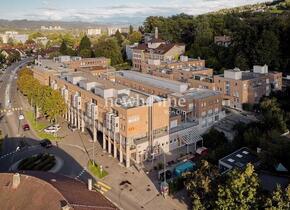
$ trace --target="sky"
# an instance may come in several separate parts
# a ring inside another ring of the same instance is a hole
[[[194,15],[200,14],[224,8],[232,7],[261,2],[265,2],[267,0],[0,0],[0,19],[7,19],[12,20],[17,19],[40,20],[67,21],[103,22],[112,22],[116,21],[121,22],[141,22],[148,16],[155,15],[168,16],[176,14],[183,13]]]

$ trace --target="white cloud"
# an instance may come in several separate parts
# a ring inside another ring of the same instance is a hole
[[[134,18],[137,20],[142,20],[146,17],[152,15],[161,15],[165,16],[183,13],[194,15],[200,14],[220,9],[248,4],[256,3],[266,1],[264,0],[167,0],[168,4],[167,5],[161,4],[146,4],[146,5],[138,3],[130,4],[115,5],[106,7],[99,7],[84,9],[80,9],[72,8],[64,9],[49,7],[49,2],[50,1],[46,0],[42,2],[43,7],[38,9],[33,12],[29,14],[25,14],[26,18],[33,19],[65,20],[72,20],[95,21],[114,19],[120,18],[126,19],[126,18],[130,19]]]

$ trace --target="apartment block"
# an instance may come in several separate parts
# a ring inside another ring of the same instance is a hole
[[[102,32],[101,28],[91,28],[87,29],[87,35],[90,36],[99,36],[103,33]]]
[[[188,84],[134,71],[122,71],[114,72],[114,77],[110,78],[101,78],[93,75],[90,71],[84,70],[76,70],[66,65],[68,58],[62,58],[53,60],[37,59],[33,68],[34,77],[40,81],[43,85],[49,85],[54,89],[60,91],[67,105],[67,112],[64,117],[69,123],[76,126],[80,131],[84,132],[86,128],[90,130],[94,141],[99,141],[103,149],[126,166],[129,167],[134,164],[140,164],[144,161],[167,152],[174,152],[176,149],[186,147],[188,151],[195,152],[198,147],[203,147],[201,134],[215,123],[224,117],[224,113],[222,109],[222,93],[213,90],[199,89],[190,89]]]
[[[207,75],[205,76],[212,75],[213,73],[213,69],[204,67],[205,66],[189,66],[187,67],[177,68],[173,68],[169,69],[165,68],[153,71],[152,70],[152,75],[156,76],[173,80],[178,81],[187,82],[188,80],[196,75]]]
[[[139,44],[139,45],[133,48],[133,56],[132,60],[133,64],[133,69],[144,73],[149,73],[160,66],[162,62],[169,61],[177,60],[180,56],[184,54],[185,50],[185,45],[183,44],[178,44],[167,42],[159,38],[158,37],[158,30],[156,30],[155,35],[156,36],[146,43]]]
[[[230,107],[237,108],[241,109],[243,104],[247,103],[252,104],[258,103],[261,98],[268,95],[273,91],[277,90],[281,90],[282,86],[282,73],[278,72],[268,72],[268,66],[267,65],[263,66],[254,66],[252,71],[242,71],[237,68],[224,71],[224,74],[220,75],[209,76],[195,75],[192,79],[188,80],[190,83],[191,87],[198,88],[202,88],[215,90],[223,93],[223,104]]]
[[[221,92],[205,89],[190,89],[186,91],[181,93],[174,93],[169,96],[171,100],[171,109],[173,113],[175,112],[179,113],[184,121],[197,122],[201,128],[207,128],[211,126],[216,122],[217,122],[224,117],[224,113],[222,110],[222,96]]]
[[[187,90],[188,88],[188,84],[159,77],[148,74],[144,74],[139,72],[131,71],[120,71],[116,73],[115,80],[116,83],[124,85],[136,90],[148,93],[149,94],[155,95],[167,98],[169,94],[176,92],[183,92]]]

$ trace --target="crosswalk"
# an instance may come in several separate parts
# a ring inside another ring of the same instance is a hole
[[[14,108],[6,109],[2,109],[1,108],[0,113],[8,113],[16,111],[21,111],[24,109],[21,107],[16,107]]]
[[[102,194],[103,194],[109,191],[110,189],[111,191],[111,187],[104,183],[99,181],[97,181],[94,185],[94,189]]]

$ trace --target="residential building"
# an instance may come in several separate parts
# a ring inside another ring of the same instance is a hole
[[[90,58],[89,58],[71,57],[71,59],[67,61],[63,61],[63,63],[67,65],[69,69],[70,68],[72,69],[87,68],[101,67],[105,68],[109,67],[111,61],[110,60],[110,59],[104,57]]]
[[[193,121],[198,123],[201,128],[206,128],[210,127],[215,123],[224,118],[225,114],[222,110],[222,95],[220,92],[206,89],[190,89],[186,91],[181,93],[175,92],[177,93],[170,94],[171,107],[171,111],[179,113],[182,117],[182,121]]]
[[[0,34],[1,39],[2,37],[2,41],[4,44],[8,44],[10,40],[15,42],[24,44],[28,39],[28,35],[26,34],[18,34],[18,32],[14,31],[6,31],[5,34]]]
[[[138,92],[129,89],[125,86],[120,85],[107,80],[99,79],[83,72],[75,72],[69,71],[60,73],[55,70],[51,70],[51,73],[46,73],[50,70],[41,66],[35,66],[33,70],[36,79],[40,79],[39,74],[45,73],[48,75],[49,85],[53,88],[60,91],[65,99],[68,107],[68,111],[65,117],[70,123],[77,126],[81,131],[85,131],[85,127],[91,129],[95,142],[97,139],[97,131],[103,135],[101,144],[104,150],[107,150],[113,157],[117,158],[128,167],[134,163],[139,164],[153,153],[157,155],[163,151],[169,151],[169,132],[168,128],[169,120],[169,109],[168,102],[161,98]],[[158,115],[158,118],[154,117]]]
[[[109,36],[115,35],[118,30],[121,34],[121,31],[122,33],[121,28],[117,27],[108,27],[107,30],[108,37]]]
[[[102,34],[102,32],[101,28],[89,28],[87,31],[87,35],[90,36],[98,36]]]
[[[268,65],[262,66],[254,66],[252,71],[242,71],[237,68],[224,71],[224,74],[211,76],[196,75],[191,79],[188,80],[191,86],[195,88],[204,88],[219,91],[223,93],[223,105],[229,106],[235,108],[242,109],[242,105],[247,103],[252,104],[258,103],[261,97],[269,95],[273,91],[277,90],[281,90],[282,86],[282,73],[278,72],[268,72]]]
[[[126,56],[127,60],[132,60],[133,56],[133,49],[138,46],[138,43],[135,43],[131,45],[126,45]]]
[[[221,100],[217,101],[219,95],[217,92],[208,90],[188,90],[188,84],[158,77],[133,71],[123,71],[115,72],[114,78],[108,78],[93,76],[91,72],[83,70],[76,70],[68,67],[62,63],[53,60],[37,59],[33,71],[34,77],[40,81],[43,85],[49,85],[54,89],[60,91],[66,102],[68,110],[64,117],[70,123],[74,125],[83,132],[87,129],[91,130],[93,140],[98,140],[104,149],[115,158],[128,167],[134,164],[141,164],[143,161],[168,152],[174,152],[176,149],[186,147],[188,151],[195,152],[198,147],[202,146],[202,119],[206,119],[206,124],[203,124],[203,128],[207,129],[217,120],[216,116],[222,112],[221,107]],[[175,111],[183,108],[171,105],[170,96],[177,98],[183,97],[189,100],[188,104],[189,109],[185,108],[181,114]],[[98,138],[101,134],[103,138]],[[199,113],[192,113],[194,111]]]
[[[232,38],[229,36],[224,35],[222,36],[215,36],[214,39],[214,43],[220,46],[228,47],[231,43],[232,42]]]
[[[41,30],[56,31],[64,30],[65,29],[60,26],[41,26],[40,30],[41,28]]]
[[[283,77],[283,87],[284,89],[288,87],[290,87],[290,75],[285,76],[287,77]]]
[[[186,82],[195,75],[204,75],[206,76],[213,75],[213,69],[204,67],[204,60],[196,59],[191,59],[187,61],[182,61],[182,58],[180,61],[168,62],[168,64],[163,66],[162,64],[159,68],[159,69],[152,71],[152,75],[169,79],[179,81]],[[183,57],[185,56],[180,56]]]
[[[243,147],[226,156],[219,160],[219,168],[222,173],[226,173],[234,168],[243,169],[247,166],[246,165],[250,163],[254,165],[254,166],[258,166],[259,164],[258,158],[257,155],[250,151],[248,148],[244,147]]]
[[[133,65],[133,69],[137,71],[140,71],[144,73],[149,73],[156,68],[162,64],[160,62],[177,60],[180,56],[184,54],[185,50],[185,45],[183,44],[176,44],[164,41],[162,39],[158,38],[158,30],[156,30],[155,35],[155,37],[146,43],[139,44],[139,45],[134,48],[133,49],[133,60],[132,58]]]
[[[87,209],[87,205],[92,210],[106,209],[111,210],[119,210],[115,205],[99,192],[93,190],[89,190],[86,184],[76,179],[54,173],[34,171],[25,171],[27,172],[15,173],[0,173],[0,183],[1,187],[0,189],[1,197],[0,195],[1,209],[20,209],[24,210],[39,209],[69,210],[67,209],[80,210]]]
[[[224,113],[222,110],[222,93],[217,91],[202,89],[190,89],[187,83],[180,82],[154,76],[137,72],[131,71],[122,71],[116,73],[115,82],[140,91],[166,98],[169,98],[171,114],[178,113],[173,118],[178,116],[177,122],[196,122],[196,125],[199,125],[203,128],[207,128],[213,125],[213,123],[217,122],[224,117]]]
[[[116,72],[115,82],[143,92],[154,95],[161,96],[166,98],[170,94],[176,92],[185,92],[188,88],[188,84],[159,77],[154,76],[149,74],[144,74],[139,72],[131,71],[120,71]]]

